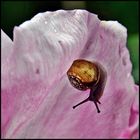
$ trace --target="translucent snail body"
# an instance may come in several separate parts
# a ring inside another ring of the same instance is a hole
[[[88,98],[77,104],[78,105],[73,106],[73,108],[75,108],[80,105],[88,101],[93,101],[97,109],[98,114],[100,111],[97,103],[101,104],[99,100],[101,96],[102,96],[106,81],[107,74],[103,66],[102,67],[99,63],[95,62],[94,63],[83,59],[78,59],[74,61],[71,66],[67,72],[68,77],[70,82],[72,86],[79,90],[85,90],[90,89],[90,93]]]

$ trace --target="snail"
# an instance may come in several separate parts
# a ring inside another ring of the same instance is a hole
[[[78,59],[74,61],[68,70],[67,73],[68,78],[72,86],[79,90],[86,91],[84,90],[90,89],[90,93],[88,98],[87,98],[81,102],[74,106],[73,105],[73,109],[74,109],[78,106],[88,101],[93,101],[96,107],[98,113],[100,113],[100,111],[97,103],[101,104],[99,100],[101,97],[103,93],[105,86],[107,75],[107,73],[104,67],[100,64],[96,62],[92,62],[82,59]]]

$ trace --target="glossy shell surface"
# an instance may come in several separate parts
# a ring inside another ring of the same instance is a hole
[[[72,85],[76,88],[80,90],[85,90],[91,87],[91,85],[96,85],[98,83],[100,76],[100,71],[96,64],[86,60],[78,59],[73,62],[71,66],[67,72],[67,74]]]

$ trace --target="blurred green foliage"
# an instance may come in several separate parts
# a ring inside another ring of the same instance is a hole
[[[138,32],[138,27],[139,17],[138,8],[139,10],[138,2],[136,1],[108,1],[106,2],[100,1],[96,2],[89,2],[87,3],[88,7],[89,10],[97,14],[98,14],[100,19],[111,20],[115,20],[119,21],[122,24],[127,27],[128,31],[128,33],[134,33]]]
[[[138,1],[2,1],[1,4],[1,27],[12,39],[13,35],[13,30],[14,26],[17,26],[24,22],[24,21],[29,20],[35,15],[40,12],[51,11],[57,10],[60,9],[85,9],[93,13],[97,14],[100,19],[103,20],[116,20],[118,21],[126,27],[128,31],[128,48],[130,52],[130,56],[133,66],[132,74],[133,74],[136,83],[139,84],[139,31],[138,33],[139,25],[139,5],[138,7],[139,3]]]
[[[133,75],[136,83],[139,83],[139,35],[137,34],[132,34],[128,36],[128,48],[130,53],[130,57],[133,65],[132,72]]]

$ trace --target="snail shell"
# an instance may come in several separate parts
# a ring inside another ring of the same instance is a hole
[[[95,64],[88,61],[82,60],[75,60],[69,69],[67,73],[69,79],[72,85],[73,86],[78,89],[81,90],[86,90],[90,88],[92,87],[90,86],[96,85],[99,81],[100,75],[100,71],[99,69]]]
[[[90,89],[90,93],[89,97],[75,106],[72,108],[74,108],[87,101],[93,101],[95,103],[97,110],[98,114],[100,111],[98,107],[97,102],[100,103],[99,100],[101,96],[102,96],[106,81],[107,74],[103,66],[96,62],[93,62],[95,63],[82,59],[78,59],[76,60],[75,60],[67,72],[68,77],[70,82],[72,86],[79,90],[85,90]]]

